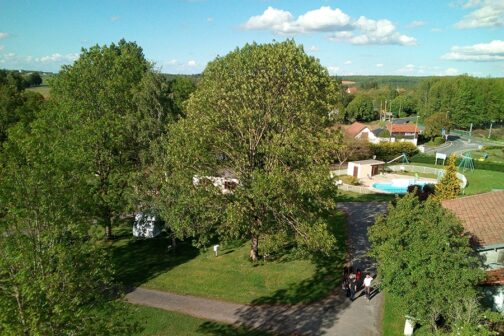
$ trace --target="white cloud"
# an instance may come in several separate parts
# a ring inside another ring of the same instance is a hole
[[[0,40],[3,39],[4,39],[10,36],[10,34],[5,32],[0,32]]]
[[[379,64],[376,64],[377,69],[378,68],[381,68],[385,65],[381,63],[377,63]]]
[[[343,63],[346,65],[352,64],[352,61],[350,60],[348,60]]]
[[[286,34],[291,35],[304,33],[323,32],[331,33],[326,37],[333,41],[347,41],[353,44],[381,44],[412,45],[416,45],[416,39],[406,35],[400,34],[392,22],[386,19],[378,20],[373,20],[362,16],[356,20],[353,20],[346,14],[338,8],[334,9],[327,6],[323,6],[318,9],[309,11],[301,15],[296,19],[290,12],[274,8],[270,6],[260,15],[251,17],[242,27],[249,30],[269,30],[278,34]],[[421,23],[418,20],[417,25]],[[353,31],[359,31],[354,34]]]
[[[190,60],[187,62],[187,66],[191,67],[195,67],[197,64],[198,63],[194,60]]]
[[[0,51],[4,49],[6,47],[4,45],[0,45]]]
[[[333,75],[337,74],[337,72],[341,69],[337,66],[328,66],[327,68],[330,74]]]
[[[303,31],[323,31],[346,30],[350,22],[350,17],[346,14],[342,12],[339,8],[334,9],[334,10],[327,6],[323,6],[320,8],[315,10],[309,11],[302,15],[298,18],[295,24],[299,26]]]
[[[269,29],[278,32],[284,32],[286,27],[285,26],[290,24],[293,19],[292,15],[290,12],[277,9],[273,8],[270,6],[264,11],[262,15],[252,17],[242,26],[246,29],[254,30],[261,29]]]
[[[315,52],[319,51],[319,47],[314,45],[312,45],[309,49],[309,51],[314,52]]]
[[[444,54],[441,58],[446,60],[463,61],[504,61],[504,40],[493,40],[492,42],[486,43],[477,44],[469,46],[456,46],[452,47],[450,53]]]
[[[28,56],[28,60],[26,61],[30,61],[34,60],[35,62],[42,63],[68,63],[73,62],[78,59],[79,55],[79,54],[75,53],[65,54],[67,55],[62,55],[58,53],[53,53],[55,54],[39,57],[33,58],[32,56]]]
[[[120,20],[120,17],[118,16],[113,16],[109,19],[113,22],[116,22]]]
[[[417,28],[422,26],[425,25],[425,21],[421,20],[416,20],[414,21],[413,21],[406,26],[409,28]]]
[[[355,36],[350,38],[350,42],[354,44],[386,44],[409,45],[416,45],[416,39],[405,35],[402,35],[395,30],[394,24],[390,21],[385,19],[379,20],[374,20],[361,16],[354,24],[360,29],[363,34]]]
[[[179,62],[175,59],[170,59],[172,60],[165,61],[164,64],[169,65],[171,66],[179,64],[177,63]]]
[[[321,8],[309,11],[298,17],[295,21],[293,16],[290,12],[274,8],[270,6],[260,15],[251,17],[243,26],[246,30],[259,29],[270,30],[276,33],[285,34],[291,34],[313,32],[322,32],[349,29],[350,17],[346,14],[342,12],[339,8],[333,9],[327,6],[322,6]]]
[[[504,1],[500,0],[494,0],[472,1],[470,0],[463,5],[464,8],[476,8],[476,9],[463,17],[460,21],[455,24],[455,27],[462,29],[469,28],[494,27],[499,27],[504,26]]]
[[[439,32],[441,32],[444,30],[440,28],[431,28],[430,31],[433,32],[437,32],[435,33]]]
[[[207,22],[212,23],[214,19],[212,18],[214,17],[208,17],[207,20]]]
[[[328,36],[329,40],[334,41],[341,41],[351,39],[349,38],[353,37],[353,33],[350,31],[340,31],[342,32],[338,32],[331,34]]]
[[[458,69],[454,68],[447,68],[444,72],[443,74],[449,76],[455,76],[459,74],[459,73]]]

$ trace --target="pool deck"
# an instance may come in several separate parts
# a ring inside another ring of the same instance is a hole
[[[360,178],[361,186],[366,187],[375,192],[380,193],[389,193],[382,190],[376,189],[371,186],[375,183],[391,183],[393,179],[401,179],[408,180],[415,179],[415,176],[406,175],[402,175],[390,173],[387,173],[383,175],[374,175],[371,179],[366,177],[367,178]],[[421,181],[436,184],[438,180],[431,178],[419,177],[418,180]]]

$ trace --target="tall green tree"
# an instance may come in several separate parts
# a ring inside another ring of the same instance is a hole
[[[54,156],[52,144],[31,133],[31,128],[20,123],[12,128],[0,154],[0,273],[0,334],[5,335],[128,335],[133,329],[124,319],[128,318],[124,311],[110,301],[115,292],[112,277],[111,264],[105,250],[90,239],[88,233],[89,225],[83,213],[74,207],[76,203],[75,197],[80,194],[72,182],[73,174],[63,175],[57,165],[47,164],[46,159]]]
[[[293,40],[280,43],[249,44],[209,63],[187,105],[187,117],[170,127],[161,147],[157,181],[162,181],[157,203],[163,217],[178,236],[198,235],[201,239],[215,233],[221,237],[246,238],[251,240],[250,258],[255,261],[258,257],[259,242],[264,239],[284,239],[309,250],[330,251],[335,241],[328,229],[322,211],[334,208],[335,187],[329,176],[330,149],[338,143],[339,136],[324,131],[328,122],[328,114],[336,105],[337,85],[315,58],[307,56],[301,46],[297,46]],[[223,194],[209,182],[205,183],[205,176],[234,176],[240,183],[232,193]],[[203,178],[200,183],[192,183],[195,177]]]
[[[447,112],[438,112],[431,115],[424,120],[425,129],[424,134],[429,137],[434,137],[442,135],[442,129],[446,129],[445,130],[448,135],[452,125],[452,124]]]
[[[362,94],[358,94],[347,106],[347,118],[352,121],[371,121],[377,119],[378,115],[374,109],[373,102],[372,98],[366,95]]]
[[[396,296],[401,297],[400,304],[403,312],[419,320],[421,324],[430,326],[432,332],[437,330],[439,321],[444,320],[446,328],[461,322],[461,315],[453,314],[454,310],[464,305],[464,301],[477,299],[476,285],[484,278],[484,272],[480,267],[480,262],[469,245],[469,238],[463,235],[463,228],[453,214],[447,212],[438,201],[431,197],[423,203],[413,194],[408,194],[394,204],[390,204],[386,216],[379,217],[369,231],[369,238],[372,246],[370,252],[378,263],[378,273],[382,288]]]
[[[460,181],[456,175],[457,171],[456,160],[456,155],[451,155],[447,161],[447,165],[445,168],[445,172],[442,178],[435,186],[435,190],[436,198],[440,200],[455,199],[460,193],[461,189],[460,185]]]
[[[89,201],[88,212],[106,227],[106,237],[112,236],[113,221],[121,214],[127,211],[132,190],[131,178],[133,173],[141,168],[141,153],[147,150],[151,140],[160,134],[169,118],[169,101],[167,85],[160,76],[153,74],[151,65],[146,60],[140,47],[134,43],[122,40],[117,44],[106,46],[95,46],[87,50],[83,49],[79,59],[72,65],[64,66],[52,84],[52,108],[45,114],[44,119],[57,119],[56,134],[51,135],[53,139],[64,139],[63,145],[66,150],[80,153],[79,157],[71,156],[77,161],[69,162],[70,168],[85,182]]]

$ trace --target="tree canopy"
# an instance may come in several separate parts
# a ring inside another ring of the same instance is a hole
[[[378,115],[374,110],[373,101],[370,96],[362,94],[358,94],[347,106],[347,118],[351,121],[371,121],[376,119]]]
[[[213,233],[222,237],[251,239],[251,259],[257,259],[259,239],[274,239],[293,243],[311,250],[330,251],[335,239],[329,232],[322,211],[334,208],[335,189],[329,175],[330,148],[340,140],[337,135],[325,131],[329,113],[336,105],[337,85],[315,58],[307,56],[292,40],[280,43],[249,44],[209,63],[202,76],[197,89],[188,101],[186,118],[173,125],[162,143],[157,180],[163,181],[158,198],[158,206],[170,227],[178,236],[197,235],[202,239]],[[222,194],[209,184],[193,185],[194,176],[231,176],[239,179],[239,185],[232,193]]]

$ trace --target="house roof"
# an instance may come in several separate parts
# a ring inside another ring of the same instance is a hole
[[[371,159],[367,160],[364,160],[348,162],[351,163],[361,165],[378,165],[385,164],[385,162],[377,160]]]
[[[348,87],[346,90],[347,93],[350,94],[354,94],[358,92],[358,88],[356,87],[355,87],[351,86],[353,87]]]
[[[354,122],[354,123],[344,129],[345,133],[350,136],[353,137],[354,137],[360,133],[364,128],[366,128],[368,127],[364,124],[358,122]]]
[[[504,244],[504,190],[502,190],[450,200],[446,200],[442,202],[443,207],[452,211],[461,221],[465,229],[471,236],[472,243],[477,247],[488,247]]]
[[[485,280],[480,284],[487,285],[504,285],[504,267],[500,269],[490,270],[486,271],[486,276]]]
[[[416,124],[387,124],[387,129],[392,133],[418,133],[419,129]]]

